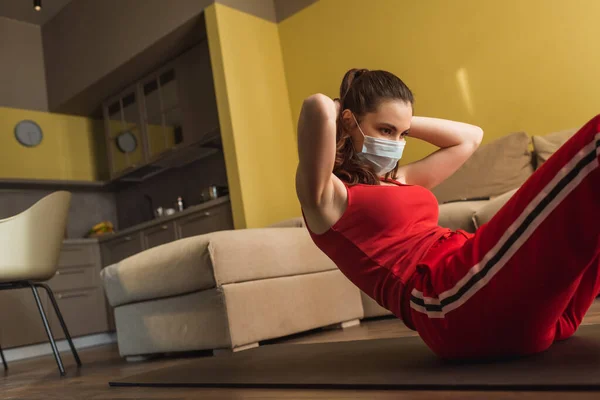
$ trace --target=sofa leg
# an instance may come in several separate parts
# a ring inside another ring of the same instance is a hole
[[[351,327],[360,326],[361,323],[359,319],[353,319],[355,320],[346,321],[341,323],[340,325],[342,329],[350,328]]]
[[[323,329],[330,330],[340,329],[344,329],[360,325],[360,321],[359,319],[355,319],[353,320],[345,321],[343,322],[330,325],[324,327]]]
[[[245,345],[240,346],[233,348],[228,348],[214,349],[212,350],[213,354],[213,356],[219,356],[226,355],[250,349],[259,347],[259,342],[254,342],[256,343],[252,343]]]
[[[126,356],[125,359],[127,362],[131,362],[131,363],[148,361],[158,357],[157,355],[137,355],[135,356]]]

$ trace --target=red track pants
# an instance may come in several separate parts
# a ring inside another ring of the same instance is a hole
[[[539,168],[494,217],[474,234],[458,232],[438,243],[429,252],[407,286],[405,301],[411,305],[405,316],[407,324],[414,327],[428,346],[441,358],[460,359],[523,355],[543,351],[556,341],[568,338],[576,331],[585,314],[600,291],[600,115],[590,121]]]

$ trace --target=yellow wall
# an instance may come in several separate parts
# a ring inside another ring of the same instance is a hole
[[[532,136],[583,125],[589,119],[600,112],[600,81],[598,77],[600,54],[597,50],[600,27],[596,20],[600,12],[600,1],[528,0],[483,1],[479,0],[439,0],[419,1],[397,0],[322,0],[278,24],[293,118],[297,120],[303,98],[318,91],[336,97],[341,79],[346,70],[354,67],[389,70],[401,77],[416,94],[416,114],[460,120],[480,125],[486,132],[484,143],[514,131],[523,130]],[[403,162],[419,159],[435,148],[417,140],[409,142]]]
[[[80,117],[42,112],[0,107],[0,171],[0,178],[67,180],[91,181],[107,179],[105,155],[102,145],[102,122]],[[15,125],[23,119],[34,120],[41,128],[44,135],[41,144],[32,148],[27,148],[18,143],[14,134]]]
[[[297,165],[297,152],[294,131],[286,84],[277,25],[259,18],[215,3],[206,9],[206,20],[217,101],[235,224],[236,228],[255,228],[300,215],[294,184],[295,169]]]

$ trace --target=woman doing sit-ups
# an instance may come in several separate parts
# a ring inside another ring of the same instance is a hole
[[[314,242],[338,267],[351,282],[414,329],[434,352],[443,358],[456,359],[522,355],[543,351],[556,341],[572,336],[600,289],[600,115],[584,126],[529,178],[491,220],[473,233],[438,226],[438,202],[430,190],[456,171],[480,145],[483,133],[479,127],[464,123],[413,115],[413,94],[400,78],[386,71],[349,70],[342,80],[339,100],[320,94],[312,95],[304,101],[298,125],[299,162],[296,179],[297,192],[307,227]],[[406,143],[406,136],[431,143],[440,148],[420,161],[399,165]]]

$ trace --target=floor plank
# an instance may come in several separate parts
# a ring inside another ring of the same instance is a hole
[[[110,388],[107,381],[189,361],[190,357],[208,356],[205,352],[157,359],[145,362],[128,363],[119,357],[117,345],[106,345],[80,351],[83,367],[78,369],[69,353],[63,353],[63,358],[67,371],[67,377],[60,378],[53,357],[49,356],[9,363],[9,371],[0,374],[0,391],[2,399],[84,399],[88,400],[127,399],[162,399],[179,400],[196,399],[235,400],[258,399],[328,399],[332,400],[345,399],[429,399],[433,400],[466,399],[542,399],[546,400],[563,399],[596,399],[599,393],[571,392],[526,392],[422,391],[369,391],[319,390],[215,389],[161,388]],[[309,343],[401,337],[416,334],[394,318],[384,318],[361,322],[360,326],[353,327],[342,330],[317,330],[268,342],[264,345],[275,343]],[[586,317],[583,324],[600,324],[600,302],[595,302]]]

